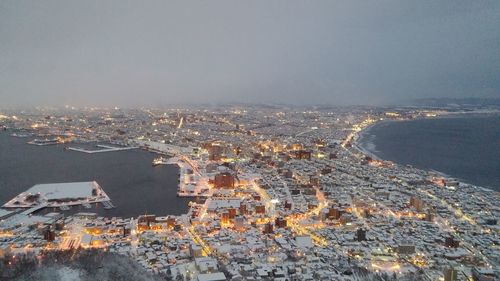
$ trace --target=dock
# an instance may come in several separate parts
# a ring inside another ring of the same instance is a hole
[[[97,153],[111,152],[118,151],[122,151],[136,149],[139,147],[119,147],[104,145],[98,145],[96,146],[103,149],[92,150],[83,148],[73,147],[68,147],[68,151],[69,150],[86,153],[90,154]]]
[[[23,208],[22,215],[28,215],[42,209],[47,207],[52,208],[58,208],[62,211],[68,211],[74,206],[83,205],[84,208],[91,208],[92,203],[106,202],[105,207],[110,208],[114,208],[107,194],[102,189],[97,182],[94,181],[90,182],[81,182],[59,183],[41,184],[35,185],[26,191],[21,193],[3,205],[2,208],[14,208],[16,209]],[[32,194],[37,194],[37,201],[35,202],[28,200]]]

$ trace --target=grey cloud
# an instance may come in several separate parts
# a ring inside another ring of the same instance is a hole
[[[8,105],[101,105],[136,106],[181,103],[216,102],[274,102],[304,104],[324,103],[339,104],[379,104],[399,100],[424,97],[500,96],[500,2],[496,1],[397,1],[0,1],[0,103]]]

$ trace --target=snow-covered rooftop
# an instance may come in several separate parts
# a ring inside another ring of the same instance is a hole
[[[220,281],[227,280],[224,274],[220,272],[215,272],[217,273],[213,273],[199,274],[198,277],[198,281]]]
[[[26,193],[36,194],[40,194],[44,197],[49,200],[61,199],[70,198],[83,198],[92,197],[92,191],[94,188],[98,188],[98,184],[94,181],[90,182],[83,182],[61,183],[39,184],[35,185],[26,191]]]

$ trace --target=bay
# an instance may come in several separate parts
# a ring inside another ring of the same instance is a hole
[[[177,197],[177,188],[179,176],[179,168],[174,165],[163,165],[154,167],[150,164],[157,154],[137,149],[133,150],[89,154],[64,149],[65,146],[81,146],[77,144],[38,146],[25,143],[31,138],[20,138],[10,136],[10,132],[0,132],[0,204],[3,204],[25,190],[36,184],[49,183],[88,181],[97,181],[111,199],[116,208],[108,210],[103,209],[101,204],[97,204],[91,209],[86,209],[81,206],[72,207],[71,212],[96,212],[103,216],[136,217],[141,214],[172,215],[179,215],[187,212],[189,199]],[[60,212],[59,209],[47,209],[42,212],[55,211]]]
[[[379,123],[369,128],[361,134],[358,145],[381,159],[392,161],[399,164],[408,165],[427,170],[435,170],[469,183],[500,191],[500,115],[496,114],[486,115],[459,115],[428,119],[421,119],[406,121],[389,121]]]

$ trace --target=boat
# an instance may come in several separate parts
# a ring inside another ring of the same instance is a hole
[[[33,140],[28,142],[28,144],[39,145],[39,146],[50,145],[55,145],[60,143],[58,139],[35,139]]]
[[[17,137],[21,138],[30,137],[31,135],[27,133],[12,133],[11,136],[13,137]],[[6,128],[7,127],[4,127],[4,131]]]
[[[166,158],[162,157],[157,157],[159,158],[155,158],[152,163],[152,166],[163,165],[169,164],[168,163],[168,162]]]

